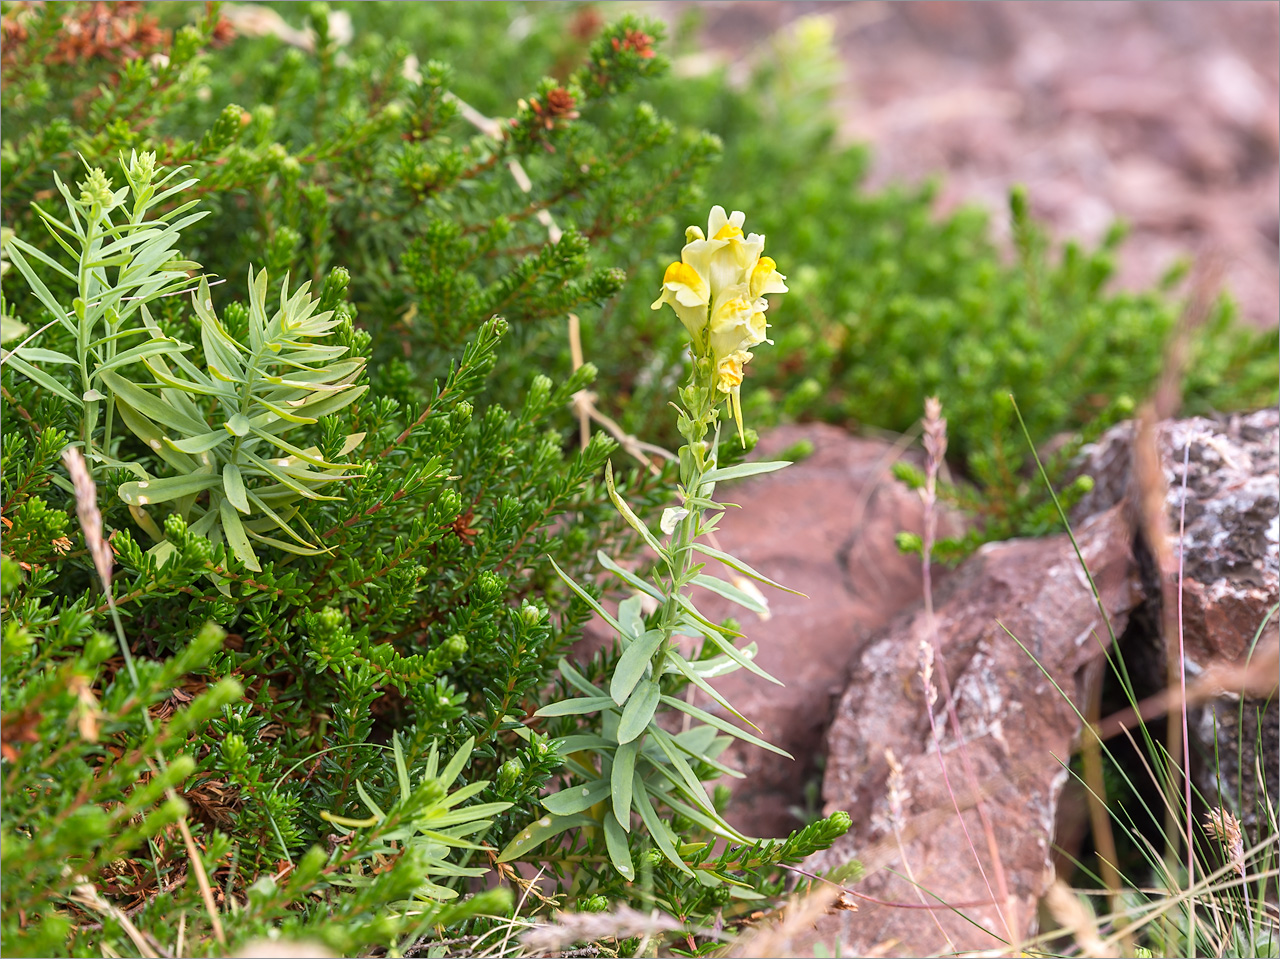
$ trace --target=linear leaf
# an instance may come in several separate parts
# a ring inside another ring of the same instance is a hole
[[[74,358],[63,353],[49,349],[34,347],[22,347],[12,352],[17,357],[32,362],[41,362],[68,365],[77,365],[78,361]]]
[[[602,565],[633,587],[660,601],[665,600],[665,595],[658,589],[630,571],[622,567],[614,561],[602,550],[597,550],[597,559]]]
[[[65,386],[47,373],[24,361],[14,353],[5,352],[3,361],[12,365],[15,370],[26,376],[38,385],[70,403],[77,408],[81,406],[81,399],[76,396]]]
[[[496,861],[500,863],[507,862],[528,852],[557,835],[571,828],[579,826],[594,826],[599,824],[585,814],[574,814],[567,816],[544,816],[520,832],[502,851]]]
[[[616,618],[609,614],[599,602],[582,588],[558,566],[554,559],[548,555],[548,559],[556,572],[566,584],[615,630],[620,634],[624,632],[623,628]]]
[[[611,861],[615,868],[625,879],[630,880],[634,875],[634,869],[631,858],[626,833],[623,826],[612,816],[606,815],[604,819],[604,830],[607,850]]]
[[[617,705],[622,706],[631,694],[636,685],[644,675],[654,654],[663,640],[664,634],[662,630],[648,630],[631,643],[622,654],[616,665],[610,686],[610,694]]]
[[[768,607],[750,594],[729,583],[708,574],[698,574],[693,577],[692,582],[748,609],[761,615],[769,613]]]
[[[237,512],[228,499],[221,498],[218,505],[224,535],[234,554],[245,566],[254,571],[260,571],[261,567]]]
[[[120,485],[118,495],[126,504],[139,506],[165,502],[211,489],[222,483],[222,478],[216,474],[209,472],[146,481],[128,482]]]
[[[582,692],[589,696],[606,697],[606,692],[592,684],[565,659],[561,657],[558,662],[559,669],[569,683]]]
[[[611,786],[613,815],[605,817],[615,819],[624,831],[630,831],[630,812],[632,803],[633,781],[636,763],[640,748],[640,740],[634,740],[618,747],[614,756],[611,774]]]
[[[668,555],[654,535],[632,510],[622,497],[618,493],[615,487],[611,462],[606,462],[606,487],[611,500],[620,513],[632,528],[636,530],[650,547],[661,557],[668,560]]]
[[[789,461],[762,461],[764,462],[743,463],[723,468],[716,468],[703,475],[702,483],[716,483],[775,471],[793,464]]]
[[[539,709],[534,715],[538,717],[549,717],[587,714],[599,711],[614,705],[613,700],[607,696],[601,697],[580,697],[549,704]]]
[[[243,479],[239,467],[229,462],[223,468],[222,472],[224,491],[227,498],[238,511],[245,514],[250,513],[250,508]]]
[[[715,808],[703,785],[681,754],[680,750],[669,734],[663,730],[655,728],[652,733],[660,748],[679,773],[690,797],[706,811],[715,814]]]
[[[56,300],[43,282],[33,271],[24,254],[36,253],[36,248],[14,236],[9,242],[6,253],[11,262],[17,267],[32,290],[45,308],[66,327],[73,328],[67,320],[67,312]]]
[[[611,786],[608,780],[601,779],[584,786],[571,786],[543,798],[541,802],[546,809],[556,815],[568,815],[584,811],[603,799],[609,794]]]
[[[786,751],[735,726],[730,723],[678,698],[663,695],[661,699],[663,703],[686,713],[735,737],[788,758],[794,758]]]
[[[674,650],[669,650],[668,657],[678,671],[714,700],[720,706],[740,720],[756,727],[736,710],[721,693],[712,686],[694,669],[692,664]]]
[[[763,574],[757,571],[744,562],[731,555],[700,543],[695,542],[691,544],[693,548],[704,554],[719,560],[732,568],[758,581],[801,597],[808,598],[806,594],[781,585]]]
[[[181,343],[175,340],[153,340],[121,352],[107,362],[95,368],[94,373],[98,374],[125,366],[144,358],[164,354],[177,353],[192,349],[189,345]]]
[[[203,435],[210,427],[200,419],[193,418],[162,399],[153,395],[117,373],[109,371],[101,374],[102,381],[116,394],[118,400],[123,400],[144,416],[185,436]]]
[[[780,686],[785,685],[755,663],[752,659],[744,655],[729,640],[725,639],[719,630],[699,613],[688,598],[682,594],[677,594],[676,598],[681,607],[701,623],[712,628],[704,630],[706,637],[724,653],[740,666],[768,681]]]
[[[658,815],[648,797],[648,792],[642,779],[637,775],[635,782],[635,791],[632,803],[637,809],[651,836],[669,861],[681,871],[691,876],[694,872],[684,863],[666,830],[666,824]]]
[[[659,702],[660,688],[657,682],[642,679],[628,700],[620,721],[617,737],[620,744],[625,744],[634,740],[646,730],[652,720]]]

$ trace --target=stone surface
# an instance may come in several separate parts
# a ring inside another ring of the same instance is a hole
[[[823,794],[827,810],[848,809],[855,821],[850,834],[819,859],[820,869],[857,856],[869,871],[857,891],[892,903],[919,903],[913,883],[950,903],[976,903],[960,910],[978,926],[949,912],[935,912],[937,925],[917,910],[867,904],[819,921],[814,941],[840,938],[845,954],[912,955],[995,948],[1007,918],[1016,937],[1034,931],[1037,902],[1052,879],[1049,853],[1057,807],[1080,723],[1063,692],[1079,705],[1107,632],[1067,537],[990,544],[971,557],[937,593],[936,631],[943,655],[934,672],[946,674],[955,693],[963,747],[947,723],[944,697],[932,710],[941,740],[935,744],[924,699],[919,651],[932,632],[923,610],[906,613],[860,651],[828,737],[829,759]],[[1250,653],[1274,674],[1277,630],[1270,611],[1277,601],[1280,415],[1266,410],[1222,420],[1193,419],[1162,424],[1158,433],[1175,557],[1183,502],[1183,459],[1186,454],[1183,616],[1188,675],[1239,672]],[[1123,423],[1085,451],[1085,469],[1097,477],[1096,490],[1079,505],[1072,525],[1117,637],[1132,615],[1140,631],[1161,620],[1150,612],[1161,593],[1136,557],[1130,445],[1132,426]],[[1263,711],[1260,700],[1232,698],[1229,691],[1191,718],[1202,756],[1217,751],[1236,753],[1235,727],[1263,746],[1218,767],[1211,782],[1198,782],[1207,795],[1249,793],[1261,774],[1275,796],[1277,710]],[[990,905],[998,885],[982,824],[973,806],[974,784],[984,799],[1010,896],[1004,915]],[[886,749],[904,769],[895,807]],[[1149,642],[1163,654],[1164,643],[1157,634]]]
[[[1280,588],[1280,411],[1268,409],[1217,420],[1194,418],[1163,423],[1157,434],[1167,492],[1166,501],[1175,557],[1181,514],[1184,452],[1187,460],[1184,554],[1183,614],[1187,660],[1193,673],[1217,661],[1239,662],[1247,653]],[[1132,424],[1123,422],[1084,450],[1081,470],[1095,477],[1095,489],[1076,506],[1075,516],[1087,516],[1133,495],[1130,451]]]
[[[1080,705],[1082,668],[1093,660],[1109,636],[1069,540],[1064,536],[988,544],[963,565],[937,595],[936,630],[942,654],[933,667],[935,675],[945,673],[955,694],[963,745],[950,726],[942,694],[932,709],[939,740],[932,735],[922,678],[922,642],[929,650],[932,631],[923,609],[903,616],[863,650],[828,735],[829,757],[824,789],[827,811],[846,809],[855,818],[852,831],[820,858],[819,867],[830,867],[857,856],[870,874],[857,891],[889,902],[919,903],[913,884],[898,875],[909,871],[922,888],[950,903],[990,901],[998,883],[973,797],[983,795],[1006,877],[1015,936],[1033,928],[1036,902],[1050,881],[1050,847],[1057,804],[1078,723],[1064,692]],[[862,903],[858,911],[827,917],[819,927],[828,935],[838,932],[847,954],[859,955],[897,940],[884,955],[929,955],[946,951],[997,948],[998,940],[970,922],[946,911],[934,913],[952,944],[921,911]],[[1118,507],[1088,521],[1076,534],[1117,634],[1141,596],[1126,523]],[[1000,913],[992,907],[970,907],[962,912],[996,934],[1004,931]],[[888,749],[903,768],[901,812],[896,814],[890,788]],[[963,809],[963,825],[952,806],[952,792]],[[945,760],[946,777],[939,766],[939,748]]]

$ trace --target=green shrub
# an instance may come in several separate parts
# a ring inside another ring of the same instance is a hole
[[[617,266],[643,222],[691,195],[689,179],[718,149],[707,135],[683,136],[626,92],[664,67],[649,45],[657,29],[627,19],[597,39],[570,77],[536,82],[493,138],[463,119],[444,65],[423,62],[419,82],[405,47],[366,34],[347,51],[328,39],[325,8],[306,9],[318,49],[301,56],[270,38],[209,49],[224,31],[203,7],[111,8],[108,38],[133,37],[116,48],[63,53],[71,22],[96,7],[4,7],[16,43],[6,46],[4,181],[7,347],[3,368],[6,663],[1,694],[6,731],[2,925],[6,949],[31,954],[137,952],[134,935],[176,951],[219,953],[270,931],[319,937],[335,950],[402,949],[435,927],[484,936],[506,906],[497,893],[445,906],[526,823],[566,758],[532,714],[548,697],[558,661],[591,610],[553,572],[588,582],[599,546],[627,542],[600,483],[615,441],[600,433],[579,449],[565,408],[597,370],[564,366],[566,312],[591,315],[625,280]],[[844,830],[839,817],[778,843],[714,851],[698,822],[677,824],[691,858],[723,857],[757,896],[782,889],[778,863],[794,863]],[[646,828],[628,836],[647,888],[588,871],[573,880],[579,894],[645,902],[656,888],[695,923],[725,905],[715,889],[688,894],[675,862],[649,862]],[[93,524],[79,532],[71,486],[57,459],[69,444],[86,455],[117,568],[105,601],[92,575]],[[199,883],[174,884],[191,867],[187,825],[220,896],[211,910]],[[620,485],[642,511],[664,494],[662,480],[643,470]],[[150,10],[163,17],[203,17],[160,41]],[[138,677],[109,659],[112,606],[120,611],[118,646]],[[473,10],[475,43],[496,14]],[[75,815],[96,816],[94,830],[63,828]],[[573,848],[604,848],[585,829]],[[111,824],[136,819],[143,825],[116,835]],[[614,649],[590,669],[612,669]],[[441,771],[435,756],[459,754]]]

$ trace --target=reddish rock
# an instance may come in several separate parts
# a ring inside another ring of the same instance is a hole
[[[1161,424],[1157,435],[1167,492],[1166,503],[1175,557],[1182,502],[1184,452],[1187,458],[1183,601],[1184,641],[1189,668],[1194,674],[1212,663],[1242,661],[1280,591],[1280,411],[1268,409],[1246,414],[1235,414],[1220,422],[1200,417]],[[1119,424],[1085,450],[1080,470],[1095,477],[1095,489],[1076,506],[1075,516],[1086,516],[1134,495],[1131,462],[1132,423]]]
[[[1079,722],[1059,688],[1079,705],[1084,691],[1077,678],[1108,641],[1108,632],[1066,535],[989,544],[968,560],[939,592],[935,621],[942,656],[933,666],[936,675],[945,672],[954,691],[963,744],[950,727],[942,694],[932,709],[940,746],[932,738],[922,679],[922,643],[930,649],[931,628],[923,609],[902,617],[862,651],[828,737],[829,754],[824,793],[828,811],[846,809],[855,817],[852,831],[819,859],[820,869],[859,857],[870,873],[857,891],[889,902],[920,903],[914,886],[898,874],[908,871],[929,894],[951,903],[990,900],[999,883],[972,797],[983,795],[1006,879],[1015,937],[1033,929],[1036,903],[1051,878],[1049,857],[1056,807]],[[970,907],[960,910],[980,926],[945,910],[934,914],[952,943],[920,911],[863,903],[858,911],[829,917],[819,926],[825,935],[839,934],[847,954],[860,955],[889,940],[900,941],[884,955],[918,955],[998,947],[1004,921],[993,907]],[[1078,541],[1117,633],[1141,596],[1126,523],[1118,508],[1092,519],[1078,531]],[[889,749],[903,769],[898,812],[889,785]],[[896,818],[905,850],[905,862],[892,825]],[[953,792],[963,810],[963,826],[951,802]],[[941,773],[938,748],[945,758],[946,778]]]
[[[944,695],[933,708],[939,743],[931,730],[921,682],[921,645],[933,634],[922,610],[905,614],[860,651],[828,737],[829,756],[823,796],[828,810],[846,809],[855,819],[851,833],[818,859],[817,869],[857,858],[868,868],[858,892],[892,903],[920,904],[917,887],[959,908],[967,919],[948,911],[935,911],[936,924],[916,909],[863,903],[858,911],[830,915],[818,923],[815,938],[827,943],[838,937],[846,954],[915,955],[999,948],[998,936],[1020,938],[1035,932],[1036,906],[1053,877],[1049,853],[1068,760],[1081,728],[1074,705],[1083,705],[1086,678],[1109,636],[1067,536],[989,544],[962,565],[937,595],[936,633],[942,657],[933,667],[954,689],[962,743],[948,724]],[[1277,628],[1269,616],[1280,595],[1277,456],[1280,414],[1267,410],[1217,421],[1194,419],[1163,424],[1158,432],[1174,553],[1183,504],[1183,459],[1186,454],[1183,616],[1188,675],[1240,666],[1255,641],[1274,650]],[[1097,477],[1096,490],[1079,505],[1074,529],[1116,636],[1130,619],[1157,625],[1161,589],[1135,557],[1134,487],[1129,446],[1132,427],[1124,424],[1087,451],[1083,469]],[[1260,765],[1271,796],[1276,795],[1276,709],[1228,695],[1191,720],[1200,755],[1231,755],[1197,786],[1226,803],[1243,795],[1245,808],[1259,792],[1254,763]],[[1009,899],[1000,896],[997,873],[973,798],[981,794],[1000,858]],[[1155,675],[1164,680],[1163,656],[1177,637],[1144,639],[1157,652]],[[887,749],[902,767],[902,780],[893,787]],[[1245,734],[1247,755],[1234,756],[1236,727]]]

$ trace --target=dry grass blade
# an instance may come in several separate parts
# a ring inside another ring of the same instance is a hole
[[[137,928],[123,911],[103,898],[90,882],[80,882],[75,888],[71,900],[97,913],[118,923],[138,951],[138,954],[146,959],[160,959],[161,953],[145,934]]]
[[[621,904],[615,911],[603,913],[575,913],[556,911],[551,923],[537,926],[521,935],[521,940],[529,956],[554,956],[564,951],[575,943],[601,940],[652,936],[659,933],[685,931],[685,924],[656,910],[647,914]]]
[[[70,447],[63,452],[62,457],[73,483],[77,513],[82,526],[86,543],[105,591],[110,592],[112,569],[112,552],[102,536],[102,520],[96,498],[96,486],[90,474],[84,458],[78,448]]]
[[[1046,892],[1045,903],[1051,914],[1074,938],[1081,955],[1089,957],[1107,957],[1113,954],[1099,936],[1094,916],[1082,903],[1077,895],[1063,881],[1057,880]]]

